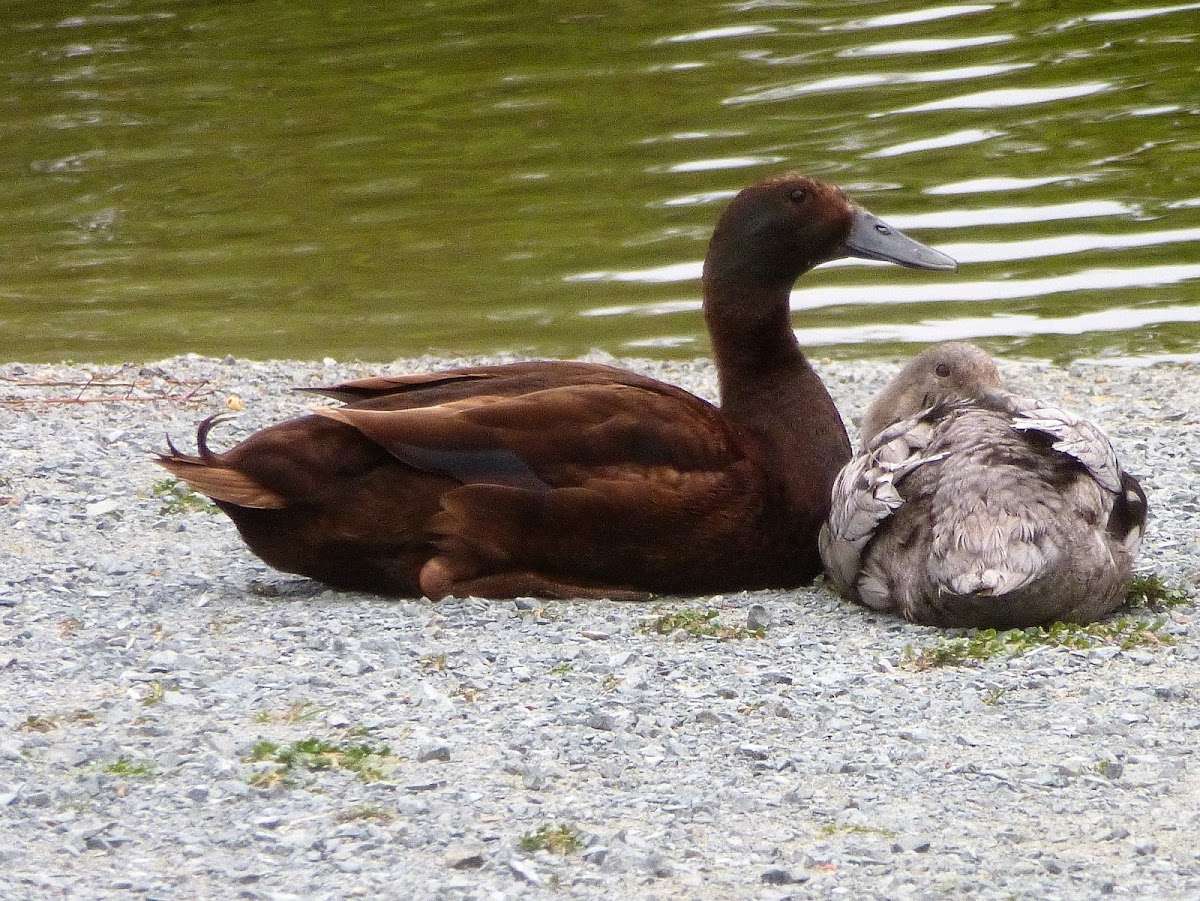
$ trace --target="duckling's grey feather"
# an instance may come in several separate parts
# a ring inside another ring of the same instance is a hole
[[[1113,446],[1095,425],[1077,415],[1005,392],[992,359],[975,346],[954,343],[936,346],[915,358],[878,397],[864,417],[864,445],[835,481],[832,511],[820,537],[820,552],[832,583],[851,600],[925,624],[1009,627],[1033,625],[1054,620],[1090,621],[1105,615],[1121,604],[1130,579],[1145,516],[1144,495],[1134,478],[1122,472]]]

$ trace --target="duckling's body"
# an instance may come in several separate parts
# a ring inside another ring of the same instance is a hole
[[[216,502],[233,519],[250,548],[272,566],[350,589],[438,598],[448,595],[645,598],[652,594],[795,585],[810,580],[820,568],[815,541],[836,472],[849,457],[849,442],[833,402],[796,343],[789,321],[788,296],[795,278],[820,262],[849,254],[889,260],[917,268],[954,268],[952,260],[892,231],[831,186],[796,175],[760,182],[735,198],[717,226],[704,267],[705,309],[720,381],[721,408],[668,384],[604,365],[563,362],[525,363],[347,383],[323,392],[352,403],[264,429],[222,455],[205,447],[210,422],[200,427],[198,456],[169,452],[159,463]]]
[[[1121,469],[1111,443],[1096,426],[1083,418],[1004,391],[993,360],[975,346],[954,343],[934,346],[913,360],[872,404],[863,421],[863,446],[835,481],[830,519],[820,534],[820,552],[832,582],[849,599],[929,625],[1010,628],[1059,621],[1088,622],[1107,615],[1123,602],[1144,527],[1147,502],[1136,480]]]

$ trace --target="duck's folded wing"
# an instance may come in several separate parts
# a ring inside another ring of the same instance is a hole
[[[350,381],[330,386],[300,388],[296,390],[315,393],[347,403],[374,409],[408,409],[439,404],[483,394],[511,397],[556,387],[585,384],[639,383],[649,380],[630,372],[605,365],[570,361],[532,361],[528,362],[471,367],[398,376],[379,376]]]
[[[831,512],[818,537],[819,550],[828,575],[841,590],[845,590],[857,579],[863,553],[881,523],[905,502],[897,487],[904,477],[919,467],[944,458],[945,454],[926,454],[933,426],[935,411],[931,409],[887,428],[876,437],[868,448],[859,452],[841,471],[833,484]]]
[[[656,470],[661,478],[688,471],[719,468],[737,454],[735,441],[716,407],[682,392],[651,390],[624,384],[576,384],[511,396],[479,395],[415,409],[374,409],[359,405],[318,409],[316,414],[347,424],[400,460],[420,470],[453,478],[466,484],[494,484],[540,491],[567,485],[578,485],[592,478],[645,478],[647,470]]]
[[[318,394],[347,403],[353,403],[385,397],[398,396],[412,396],[453,385],[474,386],[487,379],[486,375],[468,371],[451,371],[446,373],[427,373],[405,376],[379,376],[349,381],[329,386],[299,387],[294,390]]]
[[[1120,467],[1116,452],[1106,435],[1090,421],[1067,411],[1051,407],[1038,405],[1015,414],[1011,427],[1019,431],[1042,433],[1053,439],[1052,449],[1071,457],[1083,465],[1100,486],[1112,492],[1119,493],[1122,487]]]

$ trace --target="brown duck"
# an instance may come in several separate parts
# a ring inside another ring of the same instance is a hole
[[[1109,614],[1123,602],[1143,533],[1147,509],[1146,498],[1136,479],[1122,470],[1110,441],[1094,424],[1074,414],[1006,391],[992,357],[973,344],[947,343],[931,347],[913,359],[873,401],[862,421],[862,447],[835,482],[829,521],[820,534],[820,550],[832,583],[850,599],[922,624],[1006,628],[1034,626],[1056,620],[1088,622]]]
[[[655,593],[698,593],[804,584],[820,570],[816,534],[828,511],[832,480],[851,454],[846,432],[830,396],[798,346],[789,318],[789,293],[797,277],[820,263],[851,255],[925,269],[954,269],[954,261],[890,228],[829,184],[801,176],[782,176],[752,185],[732,200],[717,224],[703,269],[704,310],[719,378],[720,408],[675,387],[619,368],[575,362],[535,362],[459,369],[408,377],[368,379],[318,390],[351,403],[265,428],[223,454],[207,449],[211,418],[199,427],[197,456],[171,450],[157,461],[229,514],[252,551],[273,567],[345,588],[395,595],[644,599]]]

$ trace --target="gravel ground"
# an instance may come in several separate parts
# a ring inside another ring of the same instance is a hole
[[[269,570],[246,551],[225,517],[172,506],[150,456],[168,433],[188,448],[201,417],[231,405],[245,414],[214,432],[214,447],[314,404],[287,386],[326,383],[376,370],[327,362],[253,362],[184,357],[142,367],[0,365],[0,687],[0,894],[3,898],[405,898],[424,899],[621,898],[1200,898],[1200,619],[1190,602],[1162,612],[1161,640],[1074,648],[1036,644],[1024,654],[924,669],[911,659],[949,636],[849,607],[821,588],[682,599],[656,604],[388,600],[339,592]],[[1200,554],[1200,367],[1003,364],[1012,388],[1060,402],[1101,422],[1148,491],[1153,516],[1139,568],[1197,592]],[[855,415],[897,367],[884,362],[822,364],[822,370],[843,412]],[[639,627],[665,612],[713,609],[730,629],[767,622],[763,639],[652,633]],[[711,397],[711,365],[626,362]],[[563,827],[579,847],[528,849],[541,826]],[[441,365],[428,359],[396,362],[393,372]]]

